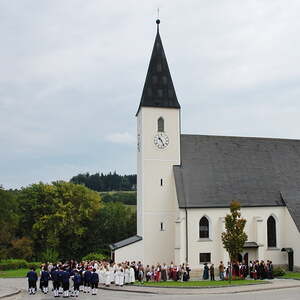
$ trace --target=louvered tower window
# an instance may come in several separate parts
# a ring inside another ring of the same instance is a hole
[[[164,132],[164,120],[161,116],[158,120],[158,132]]]

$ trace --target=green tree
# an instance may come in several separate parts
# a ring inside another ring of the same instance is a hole
[[[111,202],[107,203],[104,203],[103,207],[99,210],[97,214],[89,226],[89,229],[86,235],[85,251],[82,254],[84,255],[93,252],[102,253],[105,249],[109,250],[108,245],[129,237],[136,234],[136,214],[135,210],[130,207],[128,207],[121,203],[117,202]]]
[[[231,267],[233,262],[237,260],[238,256],[243,250],[244,243],[247,241],[247,235],[244,230],[246,223],[246,219],[241,217],[240,207],[240,203],[236,201],[232,201],[230,205],[230,214],[227,214],[225,218],[225,232],[222,233],[221,236],[224,248],[226,249],[229,255],[230,259]],[[230,273],[230,280],[231,278],[231,271]]]
[[[33,256],[33,241],[30,239],[26,237],[23,237],[16,240],[13,240],[11,243],[12,245],[9,251],[9,253],[10,257],[24,259],[30,262]]]
[[[20,206],[22,213],[21,220],[22,232],[24,236],[30,233],[30,238],[33,239],[35,252],[39,259],[48,248],[53,249],[58,252],[61,258],[80,257],[84,242],[83,238],[88,228],[88,225],[98,212],[101,206],[101,199],[99,194],[81,185],[60,181],[49,184],[43,183],[35,184],[23,189],[20,193]]]
[[[15,239],[17,233],[19,217],[18,216],[18,205],[15,191],[10,191],[4,190],[0,185],[0,259],[7,258],[9,253],[9,249],[11,246],[11,241]]]

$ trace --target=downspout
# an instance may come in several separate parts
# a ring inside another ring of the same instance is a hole
[[[187,208],[185,208],[185,219],[186,235],[186,264],[188,264],[188,249],[189,251],[188,246],[188,215]]]

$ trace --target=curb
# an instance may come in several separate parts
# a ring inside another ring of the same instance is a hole
[[[158,286],[144,285],[139,286],[137,285],[133,285],[136,287],[147,288],[151,288],[158,289],[156,288],[171,289],[207,289],[222,288],[237,287],[242,286],[240,287],[247,286],[253,286],[273,284],[270,282],[259,282],[261,283],[256,283],[250,284],[252,283],[240,285],[229,285],[223,284],[225,285],[211,286]]]
[[[120,288],[120,289],[109,287],[98,287],[98,289],[105,290],[120,292],[126,292],[142,294],[151,294],[156,295],[161,293],[148,291],[134,290],[126,289],[126,288],[124,289]]]
[[[17,290],[15,291],[10,293],[0,296],[0,299],[8,298],[19,294],[21,293],[21,290]]]
[[[204,288],[205,289],[210,290],[209,294],[236,294],[243,293],[256,292],[273,290],[277,290],[295,288],[299,288],[300,286],[300,285],[293,285],[276,287],[272,286],[273,287],[269,286],[270,283],[266,283],[264,284],[255,284],[243,285],[246,286],[251,286],[264,285],[266,284],[268,287],[262,289],[256,290],[250,289],[244,290],[228,291],[224,290],[223,292],[212,292],[210,291],[215,288],[226,287],[235,287],[233,286],[228,286],[206,287],[182,287],[184,288],[177,287],[177,289],[183,291],[181,292],[185,292],[184,290],[193,288],[191,289],[195,290],[197,289],[203,293]],[[99,289],[120,292],[126,292],[142,294],[151,294],[156,295],[160,294],[167,295],[166,293],[161,293],[157,291],[130,290],[125,288],[118,289],[111,287],[99,287]],[[184,294],[197,295],[194,293],[186,293]],[[170,289],[174,290],[175,286]],[[169,295],[175,294],[170,292]],[[150,286],[145,287],[149,289]],[[163,287],[166,288],[171,288],[169,287]],[[158,288],[160,287],[156,287],[154,288]]]

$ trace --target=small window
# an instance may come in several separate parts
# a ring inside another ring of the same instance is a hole
[[[160,185],[163,186],[163,179],[160,179]]]
[[[162,71],[162,66],[159,62],[157,65],[157,71],[160,72]]]
[[[158,89],[157,91],[158,95],[158,97],[161,97],[159,98],[163,97],[163,90],[162,89]]]
[[[200,264],[206,263],[210,263],[211,261],[211,253],[200,253]]]
[[[158,132],[164,132],[164,120],[161,116],[158,120]]]
[[[199,238],[209,238],[209,223],[208,219],[204,216],[200,219],[199,226]]]
[[[166,85],[168,80],[167,81],[167,77],[165,76],[163,76],[162,79],[164,85]]]
[[[275,247],[277,246],[276,233],[276,221],[274,217],[272,216],[270,216],[267,221],[267,239],[268,247]]]
[[[160,224],[160,230],[163,231],[165,230],[164,225],[164,223],[162,221]]]

